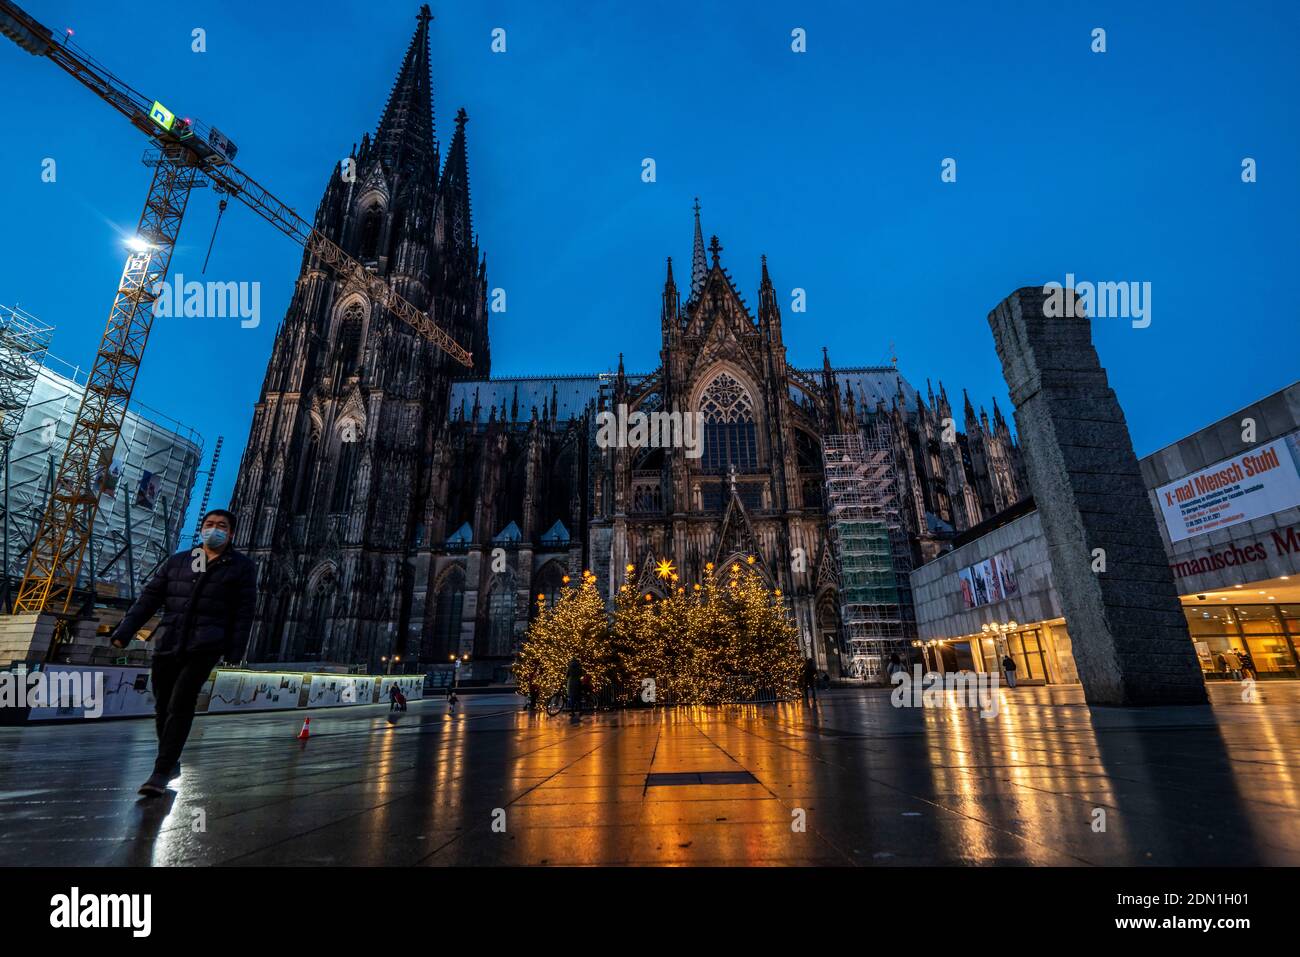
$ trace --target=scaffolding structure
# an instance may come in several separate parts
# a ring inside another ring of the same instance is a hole
[[[910,547],[902,519],[900,489],[888,427],[879,420],[865,425],[859,433],[823,437],[828,529],[839,572],[842,670],[847,676],[871,683],[885,680],[885,667],[893,653],[907,660],[912,635],[910,590],[906,583],[911,567]]]
[[[7,610],[10,604],[10,563],[13,556],[13,519],[11,509],[11,464],[14,443],[52,337],[53,327],[44,325],[35,318],[17,307],[0,305],[0,479],[3,483],[0,493],[0,567],[4,574],[0,584],[0,610]]]
[[[17,307],[0,305],[0,446],[6,453],[17,431],[41,365],[46,354],[52,337],[53,327],[43,325],[35,318]]]
[[[158,565],[178,547],[203,449],[201,437],[190,428],[136,401],[124,417],[120,436],[106,478],[77,588],[79,597],[90,598],[92,580],[97,599],[124,602],[133,601]],[[8,539],[5,560],[0,562],[0,599],[6,611],[24,571],[31,546],[56,482],[57,459],[78,409],[88,381],[86,371],[47,354],[35,369],[30,394],[14,429],[3,490],[2,536]]]

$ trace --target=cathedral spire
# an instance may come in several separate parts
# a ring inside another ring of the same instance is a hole
[[[770,333],[779,341],[780,313],[779,307],[776,302],[776,294],[768,270],[766,255],[761,255],[761,277],[759,293],[759,323],[768,327]]]
[[[442,218],[442,239],[447,250],[467,254],[474,249],[471,212],[467,146],[465,128],[468,121],[468,115],[462,106],[457,112],[455,129],[442,174],[439,190],[440,207],[439,214]]]
[[[697,300],[703,288],[707,274],[707,269],[700,217],[700,206],[698,196],[694,203],[694,235],[692,259],[692,270],[690,296],[691,301]]]
[[[388,99],[372,144],[391,169],[409,163],[418,165],[431,160],[435,153],[429,50],[429,23],[433,18],[426,3],[419,11],[417,28],[408,47],[401,67]]]

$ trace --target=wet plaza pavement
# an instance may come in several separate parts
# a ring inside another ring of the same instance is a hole
[[[412,702],[408,713],[392,718],[384,706],[312,711],[312,739],[296,741],[303,713],[200,717],[169,797],[145,801],[135,795],[153,762],[153,723],[139,720],[0,729],[0,865],[447,865],[536,864],[933,865],[1161,865],[1300,864],[1300,682],[1260,684],[1254,701],[1242,701],[1241,685],[1213,685],[1210,708],[1087,709],[1077,687],[1002,689],[995,717],[959,707],[896,709],[885,690],[829,692],[816,703],[629,711],[585,716],[579,724],[524,711],[514,695],[467,696],[453,715],[442,699]]]

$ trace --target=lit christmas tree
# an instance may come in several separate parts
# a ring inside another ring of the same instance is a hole
[[[656,700],[663,700],[668,669],[666,654],[668,635],[657,618],[653,596],[643,596],[629,583],[625,583],[615,595],[615,608],[611,629],[612,646],[617,663],[617,681],[623,700],[630,701],[641,692],[643,678],[652,678],[656,684]],[[627,565],[628,576],[634,573],[635,566]]]
[[[539,615],[528,630],[515,671],[523,692],[535,681],[543,697],[562,687],[570,658],[577,656],[597,693],[612,686],[625,704],[637,699],[647,678],[654,679],[657,702],[689,704],[750,700],[763,691],[782,699],[796,694],[803,662],[796,629],[778,591],[768,589],[750,559],[724,569],[725,582],[719,580],[712,564],[707,565],[703,581],[686,587],[667,560],[655,567],[668,596],[660,598],[625,583],[616,594],[612,622],[608,619],[593,576],[586,572],[581,587],[566,586],[554,608],[546,609],[539,596]],[[630,578],[636,569],[630,564],[626,570]]]
[[[544,596],[537,595],[538,614],[528,629],[513,670],[521,692],[526,693],[535,682],[541,700],[564,688],[570,659],[577,657],[584,675],[590,678],[593,690],[598,693],[609,686],[615,670],[615,661],[611,646],[608,616],[593,573],[584,571],[582,582],[575,587],[566,576],[558,599],[553,607],[546,609]]]

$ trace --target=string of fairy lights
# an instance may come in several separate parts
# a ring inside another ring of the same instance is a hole
[[[781,589],[769,589],[754,567],[755,559],[750,555],[744,563],[732,562],[720,575],[712,562],[706,565],[701,581],[685,585],[670,560],[657,562],[653,571],[667,594],[643,593],[630,583],[637,566],[626,565],[628,581],[616,591],[611,613],[596,586],[597,576],[585,570],[579,583],[565,575],[558,599],[548,608],[544,595],[537,595],[537,615],[527,630],[514,670],[520,691],[545,697],[563,688],[570,661],[576,657],[594,692],[625,704],[641,693],[644,678],[653,678],[658,702],[689,704],[750,700],[763,691],[785,698],[796,694],[803,665],[798,632],[783,603]]]

